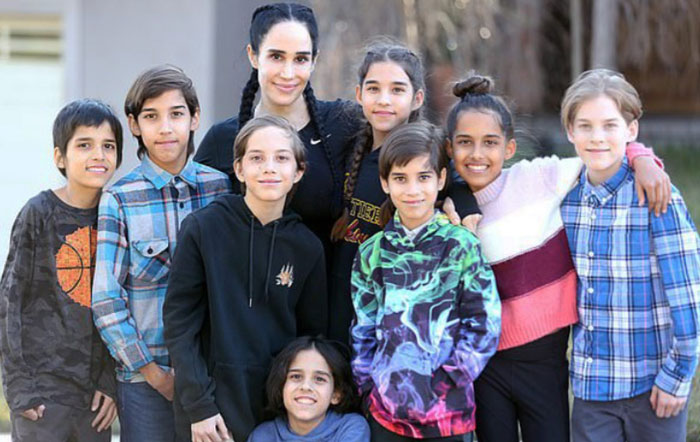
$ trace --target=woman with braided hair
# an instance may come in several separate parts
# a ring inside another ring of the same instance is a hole
[[[239,191],[238,183],[233,172],[233,142],[240,128],[252,118],[269,114],[284,117],[296,128],[307,152],[308,169],[289,206],[301,216],[305,225],[322,241],[328,258],[330,250],[330,231],[341,210],[342,177],[347,143],[358,129],[358,119],[352,116],[355,105],[343,100],[329,101],[316,100],[309,80],[314,68],[318,51],[318,29],[312,8],[292,3],[276,3],[262,6],[256,9],[252,17],[249,42],[247,50],[252,72],[243,92],[238,116],[216,124],[210,129],[201,143],[194,160],[228,173],[234,185],[234,190]],[[261,94],[258,104],[253,106],[258,90]]]

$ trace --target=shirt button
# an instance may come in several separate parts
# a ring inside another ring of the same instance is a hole
[[[586,360],[586,362],[590,363],[588,364],[593,363],[593,359],[592,357],[588,357]]]
[[[179,206],[181,209],[184,209],[185,205],[182,201],[181,203],[180,201]]]
[[[590,325],[587,327],[588,331],[592,331],[594,330],[594,326],[592,325]]]
[[[593,294],[594,292],[594,288],[590,287],[587,290],[587,291],[589,294]]]
[[[588,257],[593,258],[595,254],[594,253],[593,251],[589,251],[588,253]]]
[[[591,219],[595,220],[596,219],[596,215],[594,214],[595,213],[591,214]]]

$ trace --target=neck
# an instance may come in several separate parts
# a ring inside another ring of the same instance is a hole
[[[272,202],[259,200],[253,197],[249,191],[245,193],[244,200],[249,209],[258,220],[264,225],[282,217],[285,202],[285,198],[279,201],[274,201]]]
[[[58,189],[54,190],[54,193],[64,202],[70,206],[81,209],[88,209],[96,207],[99,202],[99,200],[101,193],[101,189],[96,190],[92,189],[77,188],[69,183],[67,185]]]
[[[321,419],[310,421],[300,421],[296,419],[288,419],[290,429],[296,434],[300,436],[304,436],[308,434],[312,431],[325,419],[325,415],[320,418]]]
[[[589,167],[586,171],[586,176],[590,184],[594,186],[597,186],[605,182],[611,178],[620,170],[622,164],[622,160],[619,163],[608,168],[603,170],[591,170]]]
[[[384,141],[388,133],[376,131],[375,129],[372,129],[373,140],[372,149],[373,150],[380,148]]]
[[[428,216],[422,219],[405,219],[399,212],[399,217],[402,225],[409,230],[413,230],[425,224],[431,219],[435,212],[431,212]]]
[[[180,161],[175,164],[162,164],[157,161],[153,158],[149,156],[150,160],[156,165],[165,171],[173,175],[178,175],[184,168],[187,163],[187,157]]]
[[[300,97],[291,104],[287,106],[280,106],[269,103],[264,96],[257,105],[254,112],[254,117],[259,117],[267,115],[272,115],[282,117],[291,123],[296,129],[298,131],[308,124],[310,120],[310,115],[302,94]]]

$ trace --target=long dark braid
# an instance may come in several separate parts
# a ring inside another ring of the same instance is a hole
[[[343,197],[344,207],[342,215],[335,223],[331,232],[331,239],[334,241],[342,240],[345,236],[347,227],[350,221],[349,207],[352,199],[359,174],[360,168],[365,155],[370,152],[373,144],[373,135],[371,125],[366,121],[364,127],[358,134],[353,149],[350,166],[348,170],[348,174],[344,189]]]
[[[424,81],[424,73],[421,60],[416,54],[396,41],[388,39],[382,39],[369,46],[366,50],[364,59],[358,69],[358,83],[361,87],[370,68],[376,62],[392,62],[400,65],[411,81],[414,93],[420,90],[425,90]],[[341,216],[334,225],[331,234],[332,240],[337,241],[344,239],[350,219],[349,210],[364,156],[371,151],[373,143],[372,127],[367,121],[364,128],[359,132],[354,146],[343,195],[344,208]],[[409,114],[408,122],[422,121],[422,106]]]
[[[238,118],[239,129],[243,127],[253,116],[253,106],[257,92],[259,88],[258,75],[258,69],[252,69],[251,75],[242,92],[241,102],[240,104]]]

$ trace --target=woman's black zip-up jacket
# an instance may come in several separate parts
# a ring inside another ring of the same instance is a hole
[[[236,440],[244,440],[263,417],[265,382],[271,360],[289,341],[300,335],[314,335],[325,332],[327,321],[326,270],[321,242],[302,224],[299,216],[288,210],[281,218],[263,226],[250,211],[240,195],[225,195],[184,219],[178,238],[178,246],[173,259],[164,307],[164,335],[174,369],[177,395],[192,424],[220,413]]]

